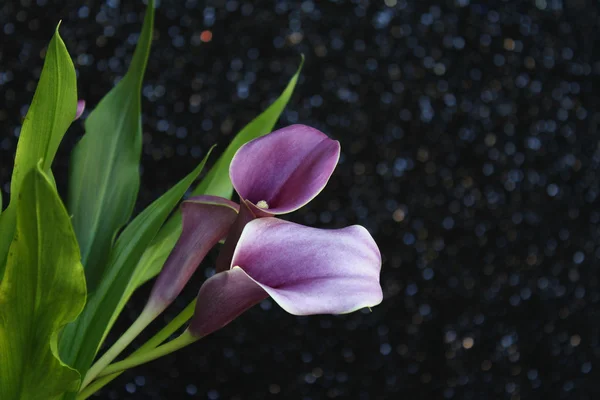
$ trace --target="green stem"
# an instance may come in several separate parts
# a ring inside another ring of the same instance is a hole
[[[134,355],[122,361],[110,365],[100,372],[98,376],[100,377],[122,371],[154,360],[176,351],[200,339],[200,337],[193,336],[187,329],[181,335],[169,342],[154,349],[139,355]]]
[[[142,354],[157,347],[171,336],[176,331],[187,322],[190,320],[194,312],[196,303],[196,299],[195,299],[171,321],[155,335],[145,343],[128,358]],[[93,394],[118,377],[124,371],[120,371],[109,375],[103,376],[95,380],[78,394],[76,400],[85,400]]]
[[[152,307],[146,307],[132,325],[127,330],[99,360],[90,367],[83,380],[80,390],[83,389],[93,381],[99,373],[103,370],[140,334],[161,312]]]

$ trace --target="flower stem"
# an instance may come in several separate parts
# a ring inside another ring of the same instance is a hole
[[[122,361],[110,365],[103,370],[98,375],[98,377],[109,375],[118,372],[146,363],[176,351],[200,339],[200,337],[194,336],[186,329],[181,335],[169,342],[154,349],[138,355],[134,355]]]
[[[187,322],[190,320],[193,315],[196,303],[196,299],[195,299],[171,321],[156,334],[131,355],[127,359],[133,356],[140,355],[157,347],[166,340],[176,331]],[[76,400],[84,400],[102,388],[120,375],[124,371],[120,371],[109,375],[103,376],[95,380],[77,394]]]
[[[91,383],[97,375],[117,357],[160,313],[152,307],[146,307],[132,325],[127,330],[98,361],[91,366],[84,378],[80,390],[81,390]]]

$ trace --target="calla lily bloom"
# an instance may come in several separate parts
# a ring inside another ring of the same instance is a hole
[[[251,141],[242,146],[235,155],[230,166],[230,178],[235,189],[239,195],[248,205],[256,216],[270,216],[289,213],[298,209],[317,196],[325,186],[337,164],[340,153],[340,142],[328,138],[325,134],[313,128],[302,125],[292,125]]]
[[[229,173],[232,184],[240,198],[240,212],[219,255],[217,262],[217,272],[227,270],[238,239],[247,223],[255,218],[284,214],[297,210],[318,195],[327,183],[337,164],[340,154],[340,144],[323,133],[313,128],[302,125],[292,125],[251,141],[241,147],[232,160]]]
[[[210,249],[226,236],[238,213],[239,206],[234,202],[221,197],[204,195],[191,198],[183,202],[181,206],[182,218],[182,233],[175,247],[169,256],[154,285],[147,306],[159,313],[172,303],[181,292]]]
[[[334,230],[317,229],[274,218],[267,217],[253,220],[246,225],[237,243],[229,270],[215,274],[204,283],[199,292],[195,314],[188,329],[194,337],[203,337],[223,327],[245,311],[269,296],[285,310],[294,315],[329,314],[341,314],[376,305],[382,301],[382,291],[379,280],[381,265],[381,255],[373,239],[366,229],[360,226],[355,226]]]

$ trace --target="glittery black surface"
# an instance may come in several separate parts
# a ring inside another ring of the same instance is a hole
[[[143,90],[144,130],[143,178],[139,206],[143,207],[192,169],[214,142],[222,149],[233,135],[280,93],[305,53],[306,62],[298,88],[278,126],[301,122],[318,128],[342,142],[343,156],[331,182],[320,196],[290,218],[316,227],[337,227],[357,223],[365,225],[375,237],[384,255],[382,278],[385,299],[378,308],[345,316],[293,317],[268,300],[246,313],[232,324],[187,349],[124,374],[98,396],[107,399],[397,399],[596,399],[600,394],[600,327],[598,267],[600,256],[600,189],[597,171],[600,164],[599,30],[600,6],[593,0],[471,1],[329,1],[279,2],[163,0],[157,10],[155,39]],[[143,5],[137,1],[76,1],[20,0],[0,4],[0,183],[6,196],[20,122],[31,99],[42,64],[41,54],[60,18],[62,35],[78,69],[80,94],[92,108],[126,70],[140,28]],[[55,164],[60,189],[65,190],[69,151],[83,130],[79,121],[70,129]],[[116,326],[121,332],[142,308],[147,291],[137,295]],[[165,318],[171,318],[196,292],[203,278],[199,275]]]

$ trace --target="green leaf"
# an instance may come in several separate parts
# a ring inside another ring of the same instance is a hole
[[[84,307],[86,295],[86,287],[83,268],[80,262],[80,253],[68,214],[57,193],[52,180],[44,173],[40,161],[40,167],[31,171],[21,182],[19,195],[16,204],[16,232],[9,251],[6,272],[0,286],[0,398],[4,400],[42,400],[55,399],[67,391],[77,391],[80,378],[79,373],[61,361],[57,352],[57,334],[66,323],[74,320]]]
[[[230,198],[232,194],[232,186],[229,176],[229,165],[234,155],[242,145],[251,140],[271,132],[294,91],[304,60],[303,56],[298,69],[279,98],[262,113],[239,132],[198,187],[193,191],[193,195],[207,194]],[[174,247],[181,233],[181,215],[178,210],[161,229],[158,234],[144,254],[126,291],[119,308],[122,309],[134,291],[140,286],[157,275],[160,271],[170,253]]]
[[[39,160],[43,159],[42,170],[47,173],[53,183],[50,168],[60,142],[76,113],[77,101],[76,75],[73,64],[64,43],[59,34],[57,25],[55,33],[48,47],[42,72],[33,99],[22,126],[16,153],[14,168],[11,181],[11,193],[15,194],[20,193],[24,177],[35,168]],[[3,275],[7,252],[14,235],[16,223],[16,203],[12,198],[7,208],[0,216],[0,280]]]
[[[150,205],[127,226],[119,237],[111,254],[107,269],[103,278],[96,291],[89,295],[88,303],[84,311],[77,320],[66,327],[60,341],[60,354],[83,375],[87,372],[114,319],[113,316],[131,278],[141,256],[167,218],[202,170],[210,153],[209,152],[197,168],[162,196]]]
[[[151,45],[154,15],[154,3],[150,1],[147,8],[142,31],[127,73],[121,80],[100,102],[85,121],[85,134],[74,150],[71,163],[68,198],[68,208],[73,217],[73,224],[81,250],[89,291],[94,292],[104,272],[116,233],[126,224],[132,214],[140,183],[139,168],[142,144],[141,105],[142,81]]]

